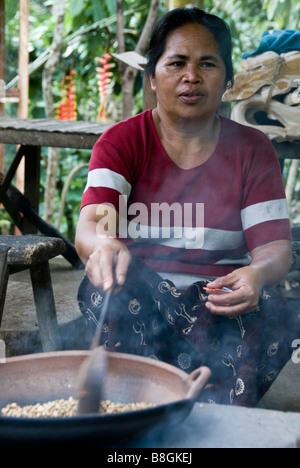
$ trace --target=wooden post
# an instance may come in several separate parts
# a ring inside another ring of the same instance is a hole
[[[7,247],[1,247],[0,250],[0,324],[1,326],[2,319],[5,300],[7,287],[9,273],[8,272],[7,257],[9,248]]]
[[[20,27],[19,50],[19,83],[20,97],[18,114],[19,118],[28,118],[28,106],[29,84],[29,76],[28,72],[29,58],[28,48],[29,38],[29,0],[20,0]]]
[[[19,63],[18,67],[19,81],[18,85],[20,94],[19,100],[18,115],[19,118],[28,118],[28,107],[29,85],[29,76],[28,72],[29,58],[28,48],[29,38],[29,0],[20,0],[20,11],[19,56]],[[25,171],[24,166],[24,159],[20,165],[17,172],[17,188],[24,194],[24,175]]]
[[[42,263],[35,265],[30,268],[30,272],[36,309],[42,344],[44,352],[58,351],[62,349],[61,337],[57,320],[55,301],[52,287],[52,283],[49,262],[47,261]]]
[[[5,0],[0,0],[0,80],[5,81]],[[0,172],[4,173],[4,145],[0,143]],[[0,102],[0,116],[4,116],[4,104]]]

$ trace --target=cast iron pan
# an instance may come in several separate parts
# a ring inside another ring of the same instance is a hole
[[[149,432],[156,434],[184,420],[190,413],[203,388],[211,377],[209,368],[201,367],[190,375],[170,365],[152,359],[117,353],[108,353],[108,373],[105,385],[105,398],[115,402],[125,403],[141,401],[157,405],[153,408],[120,414],[104,415],[94,414],[69,418],[35,419],[0,417],[0,448],[21,447],[26,448],[48,446],[103,447],[121,447]],[[78,371],[82,363],[89,355],[90,351],[67,351],[10,358],[0,365],[0,409],[10,403],[15,402],[21,405],[41,403],[58,399],[73,397],[77,398],[77,383]]]

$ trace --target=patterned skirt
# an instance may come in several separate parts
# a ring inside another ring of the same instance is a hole
[[[102,341],[109,351],[139,355],[167,362],[189,373],[203,365],[208,366],[212,372],[212,378],[202,393],[199,401],[221,404],[254,407],[270,387],[283,367],[292,356],[292,342],[299,337],[299,318],[284,299],[272,290],[264,290],[258,308],[255,312],[234,318],[221,317],[212,315],[205,306],[207,296],[204,289],[208,281],[203,281],[192,284],[186,291],[179,291],[172,282],[162,278],[150,268],[138,260],[133,258],[124,287],[111,298],[108,317],[103,327]],[[95,288],[85,275],[78,292],[78,301],[80,309],[92,334],[96,331],[105,296],[101,290]]]

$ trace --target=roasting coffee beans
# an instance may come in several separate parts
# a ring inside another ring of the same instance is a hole
[[[34,405],[20,406],[16,403],[9,404],[1,410],[1,414],[6,417],[29,418],[40,418],[73,417],[77,415],[78,401],[72,397],[68,399],[63,399],[51,401],[43,404],[38,403]],[[152,407],[155,405],[144,403],[144,402],[124,404],[120,403],[114,403],[108,400],[100,402],[99,414],[108,414],[129,412],[147,409]]]

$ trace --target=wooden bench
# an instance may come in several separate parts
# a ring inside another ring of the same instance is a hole
[[[63,253],[66,247],[62,239],[36,235],[16,236],[10,236],[0,235],[0,327],[2,319],[8,281],[9,275],[25,269],[29,269],[31,278],[33,292],[42,344],[44,352],[57,351],[61,349],[61,342],[57,320],[55,303],[53,291],[49,264],[49,260]],[[22,306],[22,301],[20,301],[20,309]]]

